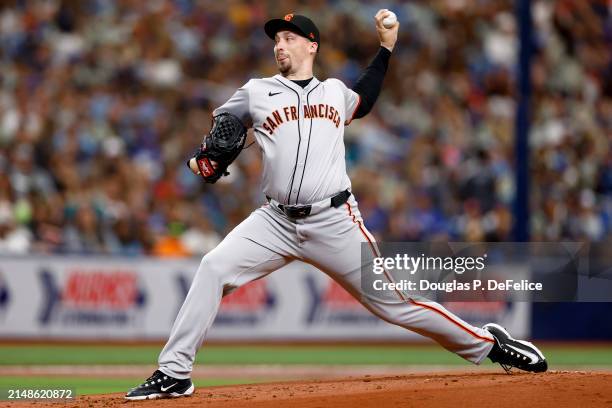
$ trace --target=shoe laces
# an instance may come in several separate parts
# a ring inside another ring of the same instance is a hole
[[[158,373],[156,370],[152,375],[145,380],[145,384],[146,383],[150,381],[155,380],[157,375],[158,375]]]
[[[511,369],[515,367],[521,368],[527,360],[527,356],[526,356],[519,352],[515,350],[510,350],[506,347],[500,347],[500,351],[503,352],[502,358],[505,357],[511,362],[507,363],[502,363],[500,360],[499,363],[506,372],[506,373],[511,374]]]
[[[145,387],[149,385],[152,385],[157,382],[161,382],[160,376],[165,375],[157,369],[150,377],[146,379],[144,383],[139,386],[141,387]]]

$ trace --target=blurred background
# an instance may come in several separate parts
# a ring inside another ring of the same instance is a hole
[[[261,160],[257,145],[245,150],[230,169],[231,175],[213,186],[202,183],[184,164],[210,128],[210,113],[250,78],[276,74],[272,43],[263,31],[264,21],[292,12],[310,16],[320,28],[323,43],[314,74],[320,79],[337,76],[351,87],[379,48],[372,17],[380,7],[395,11],[402,25],[380,98],[370,114],[346,127],[347,165],[367,228],[381,241],[513,241],[519,224],[533,241],[574,241],[606,245],[612,241],[612,6],[608,0],[533,0],[527,12],[511,0],[313,1],[273,1],[119,0],[3,0],[0,6],[0,338],[99,338],[164,339],[200,257],[218,244],[225,235],[265,200],[260,188]],[[497,316],[530,337],[553,339],[612,339],[609,303],[484,306],[458,310],[477,321]],[[244,333],[284,313],[281,277],[230,300],[220,318],[232,327],[218,332],[219,338],[249,338]],[[314,277],[315,271],[299,272],[306,275],[295,296],[311,291],[309,319],[319,322],[322,337],[341,321],[371,324],[334,285]],[[521,100],[519,51],[527,45],[519,33],[531,14],[531,56],[527,66],[529,101]],[[144,324],[169,287],[179,288],[164,321]],[[529,215],[517,217],[517,163],[526,169],[527,190],[522,197]],[[517,125],[528,125],[528,155],[516,154]],[[397,337],[397,333],[380,327],[378,340]],[[353,329],[334,331],[340,339]],[[529,109],[520,121],[520,106]],[[15,351],[4,346],[6,359]]]
[[[203,255],[265,199],[260,190],[260,153],[255,145],[243,153],[228,179],[214,186],[203,184],[184,164],[210,128],[210,113],[249,78],[274,75],[273,44],[261,29],[266,20],[294,9],[313,18],[320,27],[323,45],[316,69],[317,78],[337,77],[352,85],[379,47],[371,18],[382,2],[329,1],[285,2],[281,11],[275,2],[245,1],[57,1],[3,1],[0,16],[1,83],[0,104],[0,248],[3,253],[121,254],[166,256]],[[513,1],[441,1],[384,2],[399,15],[402,27],[380,99],[372,113],[346,129],[347,158],[354,189],[369,229],[379,240],[398,241],[439,238],[466,241],[512,240],[514,185],[514,124],[517,107],[516,69],[519,44]],[[612,121],[611,22],[609,1],[540,1],[532,1],[535,48],[531,67],[532,78],[530,180],[531,238],[536,241],[584,240],[601,241],[610,239],[612,202]]]

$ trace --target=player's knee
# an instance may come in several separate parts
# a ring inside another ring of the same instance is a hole
[[[396,301],[392,301],[377,299],[364,302],[364,305],[370,312],[388,322],[395,325],[402,325],[406,315],[409,311],[404,307],[405,303],[399,303]]]
[[[213,254],[214,251],[205,256],[202,261],[198,270],[198,274],[205,279],[212,279],[217,281],[224,286],[230,283],[232,279],[231,274],[232,267],[228,264],[227,259],[223,259],[218,257]]]

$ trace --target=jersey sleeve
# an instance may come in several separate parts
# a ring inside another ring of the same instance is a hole
[[[251,115],[249,89],[252,82],[252,79],[240,88],[222,105],[217,108],[213,111],[213,116],[217,116],[218,114],[226,112],[235,115],[242,121],[246,128],[250,128],[252,125],[252,117]]]
[[[351,89],[346,86],[341,80],[337,80],[343,94],[345,105],[345,112],[346,116],[345,121],[345,125],[349,125],[354,117],[357,110],[361,101],[360,95]]]

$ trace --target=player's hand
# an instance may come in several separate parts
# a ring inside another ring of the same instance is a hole
[[[390,51],[392,51],[394,47],[398,37],[399,21],[395,23],[395,25],[390,28],[385,28],[383,24],[383,19],[389,15],[389,10],[385,9],[380,9],[374,17],[377,32],[380,42],[381,46],[385,47]]]
[[[209,164],[214,170],[218,170],[219,165],[216,161],[205,158],[206,162],[204,166],[197,161],[202,159],[203,157],[198,153],[188,161],[187,165],[190,169],[195,175],[201,175],[201,165],[204,169]]]

